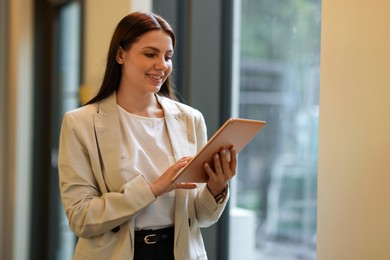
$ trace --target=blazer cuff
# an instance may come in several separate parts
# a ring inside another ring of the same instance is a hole
[[[224,208],[226,205],[228,201],[230,194],[230,190],[228,185],[226,188],[226,194],[224,199],[221,203],[217,203],[216,199],[214,197],[209,190],[208,191],[207,185],[204,185],[203,189],[200,193],[199,191],[199,198],[207,208],[211,211],[216,211]]]
[[[150,188],[149,185],[145,179],[141,174],[130,181],[123,185],[124,193],[127,194],[131,194],[131,196],[128,196],[129,203],[131,201],[132,204],[143,205],[148,204],[156,200],[156,198]]]

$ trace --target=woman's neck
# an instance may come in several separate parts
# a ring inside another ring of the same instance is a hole
[[[158,102],[156,97],[153,93],[142,95],[136,95],[128,93],[123,93],[118,91],[116,95],[117,95],[117,103],[124,109],[130,113],[141,116],[148,117],[159,118],[164,116],[163,110],[161,106]]]

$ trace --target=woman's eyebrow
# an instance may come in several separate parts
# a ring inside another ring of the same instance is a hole
[[[155,47],[151,46],[147,46],[142,48],[143,49],[150,49],[159,53],[161,52],[161,50]],[[173,54],[173,50],[170,49],[166,51],[166,53],[170,53]]]

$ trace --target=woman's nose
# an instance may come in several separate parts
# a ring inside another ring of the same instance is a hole
[[[159,61],[155,64],[155,68],[156,70],[160,70],[164,71],[168,69],[169,65],[168,67],[168,63],[165,59],[165,58],[163,59],[159,59]]]

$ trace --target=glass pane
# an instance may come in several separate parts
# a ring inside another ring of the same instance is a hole
[[[55,108],[53,110],[58,111],[58,115],[54,120],[56,125],[55,129],[59,129],[54,134],[54,140],[52,148],[53,158],[57,158],[58,149],[59,131],[63,116],[66,111],[79,107],[79,96],[80,78],[81,62],[80,58],[81,48],[81,4],[78,0],[64,5],[59,10],[58,23],[58,65],[57,70],[58,80],[57,78],[58,85],[54,86],[58,102],[54,104]],[[50,259],[63,260],[68,260],[72,259],[73,254],[76,241],[76,237],[70,229],[61,201],[58,183],[58,173],[57,162],[55,161],[52,166],[52,196],[57,200],[53,202],[52,209],[55,223],[52,231],[52,236],[58,240],[57,244],[52,246],[51,250],[53,251]]]
[[[232,197],[230,215],[230,259],[277,260],[316,259],[317,175],[317,148],[318,130],[321,5],[321,0],[237,0],[236,4],[239,10],[236,31],[238,47],[234,63],[238,64],[235,74],[237,84],[233,104],[233,115],[245,118],[264,120],[268,123],[262,131],[239,155],[238,175],[232,185]]]

